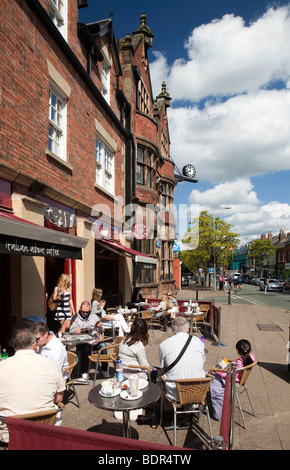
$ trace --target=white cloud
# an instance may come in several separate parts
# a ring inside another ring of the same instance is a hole
[[[251,177],[290,169],[290,55],[289,51],[290,37],[290,4],[282,7],[271,8],[257,20],[247,25],[242,18],[229,14],[194,29],[185,42],[185,56],[169,64],[164,54],[157,52],[150,68],[154,95],[159,94],[161,82],[165,81],[172,100],[172,106],[168,111],[171,146],[171,156],[179,168],[190,162],[196,167],[196,176],[201,183],[207,181],[216,186],[205,191],[193,190],[188,201],[225,218],[233,225],[235,231],[241,234],[241,243],[256,238],[269,231],[276,235],[281,228],[287,231],[290,227],[290,205],[271,200],[269,195],[267,202],[261,203],[251,181]],[[228,206],[232,210],[222,210]]]
[[[261,90],[254,93],[233,97],[222,103],[213,105],[208,102],[202,110],[196,107],[168,109],[171,144],[171,155],[177,166],[181,167],[186,163],[191,162],[196,168],[198,180],[205,180],[215,183],[236,179],[240,176],[249,177],[256,175],[265,174],[271,171],[280,171],[290,169],[290,110],[287,98],[287,90]]]
[[[275,236],[280,229],[288,230],[290,227],[290,205],[276,201],[264,204],[260,201],[252,183],[249,179],[242,178],[232,182],[217,185],[213,188],[204,191],[196,190],[192,191],[189,198],[189,204],[199,204],[199,210],[206,210],[210,213],[214,213],[216,217],[220,217],[224,219],[233,226],[233,230],[240,234],[241,244],[260,237],[264,232],[267,235],[269,231]]]
[[[225,15],[220,19],[215,19],[211,23],[203,25],[194,29],[185,43],[188,57],[176,59],[170,69],[163,54],[159,52],[155,54],[156,59],[151,66],[151,71],[154,94],[158,94],[161,81],[166,80],[167,88],[174,100],[190,100],[196,102],[208,96],[227,96],[256,90],[261,87],[278,78],[287,81],[290,76],[290,57],[289,53],[290,33],[290,26],[289,5],[275,9],[270,8],[261,18],[247,26],[241,17],[236,17],[232,14]]]

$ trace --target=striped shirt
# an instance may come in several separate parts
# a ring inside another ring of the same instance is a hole
[[[57,313],[56,318],[59,320],[71,319],[70,304],[70,292],[66,292],[61,300],[59,300],[57,308]]]

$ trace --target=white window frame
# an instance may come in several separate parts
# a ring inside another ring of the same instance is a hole
[[[51,19],[60,32],[67,41],[67,0],[50,0],[50,10],[49,14]]]
[[[102,81],[101,79],[102,84],[102,88],[101,92],[103,97],[104,97],[108,104],[110,104],[110,72],[111,68],[110,65],[108,65],[105,59],[104,59],[102,63],[102,68],[101,73]]]
[[[114,162],[115,154],[106,146],[104,142],[103,143],[97,135],[96,140],[96,184],[109,193],[114,195]]]
[[[54,154],[61,159],[65,161],[67,160],[66,142],[67,140],[67,96],[60,90],[58,86],[50,81],[49,92],[49,112],[48,119],[49,123],[48,138],[48,150]]]

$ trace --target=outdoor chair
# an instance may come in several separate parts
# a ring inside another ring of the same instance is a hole
[[[38,412],[19,415],[13,415],[13,418],[38,422],[39,423],[43,423],[47,424],[54,425],[55,421],[56,421],[57,413],[62,412],[64,408],[64,407],[63,403],[58,403],[58,408],[50,410],[46,410]],[[0,440],[0,451],[1,449],[5,450],[8,450],[8,442],[5,442]],[[2,416],[0,416],[0,424],[1,424],[5,423],[6,419],[6,417]]]
[[[94,351],[94,347],[99,343],[104,341],[102,340],[96,341],[92,343],[91,348],[91,353],[89,356],[89,369],[90,371],[91,363],[95,363],[96,365],[95,373],[94,375],[93,386],[95,385],[98,369],[100,364],[104,362],[110,362],[114,364],[115,367],[114,355],[117,355],[119,350],[119,345],[123,339],[123,337],[118,335],[115,339],[113,344],[102,348],[97,351]],[[111,354],[105,354],[103,353],[104,349],[108,349],[112,350]]]
[[[153,315],[151,322],[151,331],[153,331],[153,327],[154,323],[158,323],[157,324],[162,326],[163,331],[167,331],[168,319],[169,315],[167,312],[167,310],[162,310],[164,311],[159,311],[155,313],[161,314],[161,315],[157,317]],[[154,336],[154,331],[153,334]]]
[[[206,324],[205,319],[207,315],[207,311],[206,311],[201,314],[202,315],[193,316],[192,322],[193,320],[193,325],[197,332],[198,327],[199,329],[201,324],[203,324],[206,328],[207,326],[207,322]]]
[[[250,395],[249,391],[246,384],[253,368],[256,364],[257,366],[257,361],[256,361],[251,364],[243,368],[235,370],[238,372],[242,370],[243,370],[243,373],[241,379],[239,383],[236,383],[236,390],[235,394],[240,412],[244,426],[245,429],[247,429],[245,420],[240,401],[240,396],[246,391],[251,407],[253,415],[254,416],[256,416],[256,414]]]
[[[67,393],[72,388],[74,396],[76,397],[78,407],[80,408],[80,404],[78,396],[76,391],[74,382],[72,378],[72,373],[75,367],[77,366],[78,362],[78,356],[74,353],[70,351],[67,351],[68,364],[69,364],[62,372],[63,376],[68,370],[69,374],[66,383],[66,389]]]
[[[152,322],[154,317],[151,311],[147,311],[145,310],[141,312],[141,318],[144,319],[147,325],[148,331],[151,332],[153,337],[154,337],[154,333],[153,324]],[[149,342],[152,346],[153,343],[152,342],[151,335],[149,335]]]
[[[206,411],[211,440],[213,438],[209,410],[207,404],[207,394],[213,377],[208,376],[204,378],[186,379],[180,379],[176,381],[172,380],[166,380],[163,375],[161,378],[161,416],[160,421],[161,427],[163,422],[163,412],[164,398],[166,397],[170,404],[172,405],[174,413],[174,446],[176,446],[177,416],[178,414],[199,413],[204,409]],[[172,401],[166,393],[166,382],[175,382],[179,398],[179,402]],[[194,405],[198,407],[196,409],[192,407],[188,410],[183,408],[189,405]]]

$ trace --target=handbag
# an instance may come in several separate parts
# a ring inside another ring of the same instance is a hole
[[[56,310],[58,305],[59,299],[54,300],[53,298],[53,294],[52,294],[47,303],[48,305],[48,307],[50,311],[54,311]]]

